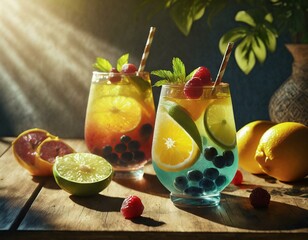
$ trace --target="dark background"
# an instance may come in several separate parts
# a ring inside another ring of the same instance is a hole
[[[195,23],[189,36],[182,35],[171,20],[167,12],[162,12],[148,20],[146,11],[136,11],[140,1],[134,0],[0,0],[0,136],[15,136],[27,129],[35,127],[43,128],[60,137],[83,137],[84,120],[93,64],[97,56],[108,58],[113,64],[123,53],[130,53],[130,61],[138,66],[150,27],[154,25],[157,29],[146,68],[147,71],[171,68],[171,61],[173,57],[179,57],[185,64],[188,72],[201,65],[207,66],[215,77],[219,68],[222,58],[218,48],[218,41],[221,35],[234,25],[234,18],[235,12],[243,7],[235,4],[217,15],[209,27],[204,18]],[[258,64],[249,75],[243,74],[237,66],[233,54],[230,59],[229,64],[223,80],[230,83],[237,128],[238,129],[250,121],[265,119],[269,119],[268,106],[271,95],[288,77],[291,73],[292,58],[284,45],[289,39],[283,35],[278,41],[277,49],[273,54],[269,54],[263,65]],[[155,105],[158,101],[160,88],[154,88]],[[153,83],[157,80],[153,77]]]

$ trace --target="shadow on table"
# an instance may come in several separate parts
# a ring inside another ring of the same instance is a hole
[[[283,203],[272,201],[267,209],[254,209],[250,204],[248,198],[225,194],[221,194],[221,202],[218,207],[208,208],[180,208],[183,210],[209,220],[215,222],[232,227],[253,230],[294,230],[308,227],[308,211],[302,208],[295,206]]]
[[[69,198],[74,202],[79,205],[83,206],[87,208],[102,212],[119,212],[121,207],[121,205],[124,200],[124,198],[116,197],[111,197],[99,194],[89,197],[81,197],[70,195]]]
[[[283,187],[279,186],[261,186],[264,188],[272,195],[270,196],[289,196],[303,198],[308,198],[308,177],[305,178],[297,181],[296,182],[284,183],[284,185],[288,185]],[[251,184],[246,184],[244,183],[238,186],[235,186],[231,183],[225,190],[224,188],[224,192],[228,192],[231,193],[240,189],[242,190],[246,190],[247,192],[251,192],[254,188],[258,186],[259,185]],[[266,181],[271,178],[261,175],[256,177],[261,178],[265,181]],[[280,180],[278,180],[274,179],[275,182],[271,182],[271,183],[275,183]]]
[[[111,197],[98,194],[98,195],[91,197],[79,197],[71,195],[70,199],[77,204],[84,206],[84,207],[98,211],[105,212],[120,212],[121,207],[122,203],[124,200],[124,198],[115,197]],[[147,217],[140,216],[142,217],[135,218],[131,220],[133,222],[137,224],[141,224],[144,225],[151,227],[158,227],[166,223]]]
[[[166,198],[170,198],[169,197],[170,192],[162,185],[156,176],[156,175],[145,173],[142,180],[137,180],[117,179],[113,179],[113,181],[125,187],[136,190],[142,192]]]

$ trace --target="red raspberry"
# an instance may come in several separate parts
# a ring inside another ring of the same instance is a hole
[[[109,77],[110,82],[115,83],[121,81],[121,76],[117,75],[119,76],[116,76],[112,74],[111,75],[110,79]],[[116,68],[113,68],[109,71],[112,73],[117,73],[115,74],[119,73]]]
[[[197,77],[193,77],[193,78],[186,82],[186,84],[184,86],[184,93],[188,98],[192,99],[196,99],[200,97],[203,93],[203,89],[202,87],[203,85],[201,79]]]
[[[231,183],[235,185],[241,185],[243,180],[243,176],[240,170],[237,170],[237,171]]]
[[[211,74],[208,68],[207,68],[203,66],[202,66],[200,67],[199,67],[193,76],[194,77],[199,77],[201,80],[203,85],[208,86],[214,85],[213,84],[211,80]]]
[[[124,73],[135,73],[137,71],[137,67],[133,64],[129,63],[125,64],[122,66],[122,68],[121,72]]]
[[[142,215],[144,208],[140,198],[136,196],[128,196],[123,202],[121,208],[121,212],[123,216],[127,219],[130,219],[138,217]]]
[[[270,202],[270,198],[271,198],[270,194],[264,189],[260,187],[256,187],[258,188],[253,189],[249,197],[251,205],[255,208],[267,208]]]

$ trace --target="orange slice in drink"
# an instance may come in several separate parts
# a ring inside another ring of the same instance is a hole
[[[142,111],[141,106],[134,98],[123,96],[108,96],[101,99],[101,101],[97,101],[88,115],[91,122],[96,124],[96,127],[101,129],[103,131],[110,131],[118,133],[123,133],[128,132],[136,128],[139,124],[141,120],[142,116]]]
[[[181,106],[188,111],[191,116],[193,120],[197,120],[204,112],[204,111],[209,104],[210,104],[212,100],[210,99],[206,101],[205,100],[197,99],[173,99],[171,100],[177,103]]]
[[[159,131],[155,131],[153,139],[152,157],[158,167],[166,171],[170,171],[174,172],[182,170],[191,166],[196,162],[200,154],[200,151],[198,146],[190,135],[186,132],[184,128],[168,114],[166,110],[163,110],[158,118],[157,125],[155,126]]]
[[[236,132],[235,123],[233,117],[233,112],[231,103],[229,98],[222,99],[218,99],[212,104],[208,107],[205,113],[204,118],[204,124],[207,131],[212,140],[216,142],[221,147],[230,149],[235,147],[236,141]]]

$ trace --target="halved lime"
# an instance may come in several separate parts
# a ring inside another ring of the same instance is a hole
[[[89,153],[71,153],[73,154],[68,154],[61,157],[57,157],[55,163],[53,167],[53,173],[56,181],[59,187],[73,195],[82,196],[88,196],[97,194],[106,188],[110,184],[113,174],[113,169],[111,165],[103,158],[99,156]]]
[[[236,131],[232,107],[230,99],[225,98],[223,99],[218,99],[208,107],[205,113],[204,118],[204,124],[207,131],[212,140],[222,147],[230,149],[235,147],[236,141]]]

